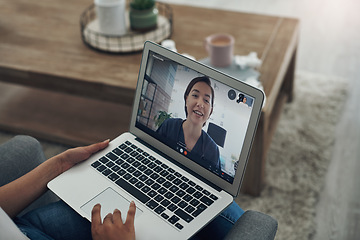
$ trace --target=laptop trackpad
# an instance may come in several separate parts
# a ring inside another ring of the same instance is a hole
[[[113,213],[114,209],[119,209],[121,212],[121,214],[123,222],[125,222],[130,203],[128,200],[123,197],[118,193],[111,188],[108,188],[102,192],[98,195],[82,206],[81,208],[88,216],[90,220],[91,218],[91,213],[94,206],[99,203],[101,204],[101,218],[104,219],[104,217],[109,213]],[[135,218],[141,215],[142,211],[138,208],[137,207],[135,215]]]

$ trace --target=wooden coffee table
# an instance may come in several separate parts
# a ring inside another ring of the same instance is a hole
[[[90,49],[81,41],[79,21],[80,15],[91,2],[86,0],[70,1],[41,0],[37,1],[17,0],[10,1],[0,0],[0,82],[0,129],[21,133],[29,134],[50,140],[74,145],[85,144],[104,139],[116,137],[120,133],[127,130],[130,117],[130,112],[137,80],[141,53],[117,55],[101,53]],[[189,54],[200,60],[207,56],[202,43],[205,37],[216,32],[224,32],[232,34],[235,38],[235,55],[245,55],[252,51],[257,52],[263,63],[260,69],[263,86],[267,97],[258,128],[243,185],[242,191],[254,195],[259,195],[263,184],[266,155],[284,103],[292,99],[294,71],[299,31],[299,22],[295,19],[175,5],[171,5],[173,12],[173,39],[179,52]]]

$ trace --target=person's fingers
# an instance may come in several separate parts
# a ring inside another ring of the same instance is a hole
[[[136,207],[134,202],[133,200],[130,204],[129,211],[128,209],[127,217],[125,223],[126,226],[130,227],[134,227],[134,220],[136,211]]]
[[[113,220],[114,224],[121,224],[121,225],[123,224],[121,216],[121,211],[117,209],[115,209],[113,213]]]
[[[95,226],[101,225],[101,217],[100,213],[101,209],[101,205],[99,204],[97,204],[93,207],[92,212],[91,219],[92,223],[92,227],[93,226],[97,227]]]
[[[109,141],[111,140],[107,139],[109,140],[106,140],[102,142],[97,143],[84,147],[86,150],[87,151],[91,154],[95,153],[103,149],[109,145]]]
[[[108,213],[105,217],[103,221],[103,224],[107,224],[111,223],[112,225],[113,221],[113,214],[112,213]]]

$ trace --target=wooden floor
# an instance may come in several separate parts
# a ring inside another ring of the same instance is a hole
[[[357,175],[360,171],[360,97],[359,93],[360,89],[360,16],[358,12],[360,8],[360,1],[354,0],[255,0],[169,0],[165,2],[178,3],[213,8],[283,16],[296,17],[301,20],[300,43],[298,53],[297,70],[337,76],[349,79],[350,85],[350,94],[337,127],[337,137],[331,164],[327,176],[324,190],[321,195],[317,211],[317,234],[312,238],[318,240],[327,239],[342,239],[346,240],[359,239],[360,233],[360,179]]]

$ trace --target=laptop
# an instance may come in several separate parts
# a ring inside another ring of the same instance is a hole
[[[210,67],[149,41],[144,44],[129,131],[111,141],[108,147],[49,182],[48,187],[64,201],[81,215],[91,221],[91,210],[96,203],[102,204],[101,216],[104,217],[116,208],[124,213],[128,211],[130,202],[134,201],[137,207],[135,218],[136,239],[188,239],[209,223],[233,202],[233,198],[238,194],[245,171],[247,161],[262,107],[264,96],[262,91]],[[194,146],[186,143],[184,130],[187,119],[185,108],[187,104],[189,122],[195,112],[199,119],[203,115],[200,110],[194,110],[185,102],[184,93],[194,78],[208,78],[214,93],[204,95],[202,90],[194,95],[195,83],[189,96],[196,97],[209,104],[213,98],[212,110],[201,130],[201,135]],[[124,222],[127,214],[122,214]]]

